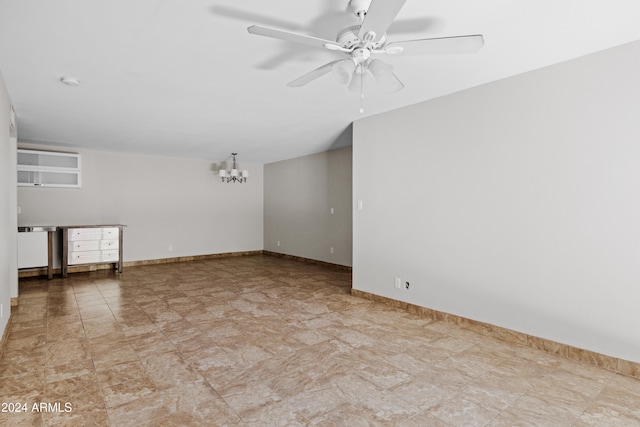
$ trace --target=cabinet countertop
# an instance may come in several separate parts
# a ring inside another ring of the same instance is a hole
[[[47,232],[56,231],[57,227],[55,226],[18,226],[18,232]]]
[[[120,224],[104,224],[102,225],[70,225],[60,226],[56,227],[59,229],[80,228],[97,228],[118,227],[126,227],[126,225]]]

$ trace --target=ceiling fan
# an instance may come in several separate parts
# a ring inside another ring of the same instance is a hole
[[[353,24],[339,31],[334,41],[283,30],[256,25],[248,26],[248,33],[269,37],[342,53],[347,57],[328,63],[288,83],[288,87],[301,87],[332,71],[340,83],[347,85],[350,90],[357,92],[363,97],[365,80],[375,79],[377,84],[394,92],[405,87],[395,74],[391,65],[385,63],[378,58],[384,55],[411,55],[457,53],[475,53],[484,45],[483,35],[470,35],[389,42],[385,33],[407,0],[350,0],[348,7],[353,14]]]

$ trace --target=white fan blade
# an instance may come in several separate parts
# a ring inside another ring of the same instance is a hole
[[[333,66],[338,63],[344,61],[344,59],[339,59],[341,60],[332,61],[288,83],[287,86],[292,87],[299,87],[303,86],[320,77],[332,71]]]
[[[386,45],[384,49],[402,48],[402,55],[442,54],[475,53],[484,45],[484,40],[482,35],[467,35],[465,36],[460,36],[414,40],[393,42]]]
[[[321,48],[328,48],[334,50],[340,50],[344,48],[334,41],[332,41],[318,38],[282,30],[255,25],[248,27],[248,32],[252,34],[264,36],[278,39],[311,46]]]
[[[377,41],[384,35],[394,19],[407,0],[372,0],[359,33],[360,39],[364,40],[367,33],[372,32],[376,34],[372,41]]]

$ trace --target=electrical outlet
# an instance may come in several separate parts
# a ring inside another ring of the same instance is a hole
[[[410,286],[410,282],[409,281],[405,281],[405,289],[408,290],[409,290]]]
[[[334,248],[332,247],[330,247],[330,254],[334,254]]]
[[[395,281],[394,285],[396,289],[401,289],[402,285],[402,281],[400,277],[395,277]]]
[[[168,247],[168,252],[172,252],[173,250],[173,245],[169,244]]]
[[[277,245],[279,248],[281,244],[279,240],[277,241]]]
[[[330,213],[331,215],[335,214],[335,212],[334,208],[330,208]]]
[[[22,210],[20,206],[18,206],[17,209],[17,213],[19,216],[22,212]]]

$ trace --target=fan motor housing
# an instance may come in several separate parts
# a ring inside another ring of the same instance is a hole
[[[359,34],[361,25],[352,25],[354,26],[349,26],[340,31],[337,35],[336,40],[339,44],[348,49],[350,49],[353,47],[360,47],[364,45],[364,41],[360,39]],[[376,42],[371,44],[374,49],[377,49],[384,45],[386,41],[386,33]]]
[[[356,25],[354,26],[350,26],[345,28],[338,33],[336,40],[338,43],[346,48],[350,49],[351,47],[359,45],[361,41],[358,35],[361,25]]]

